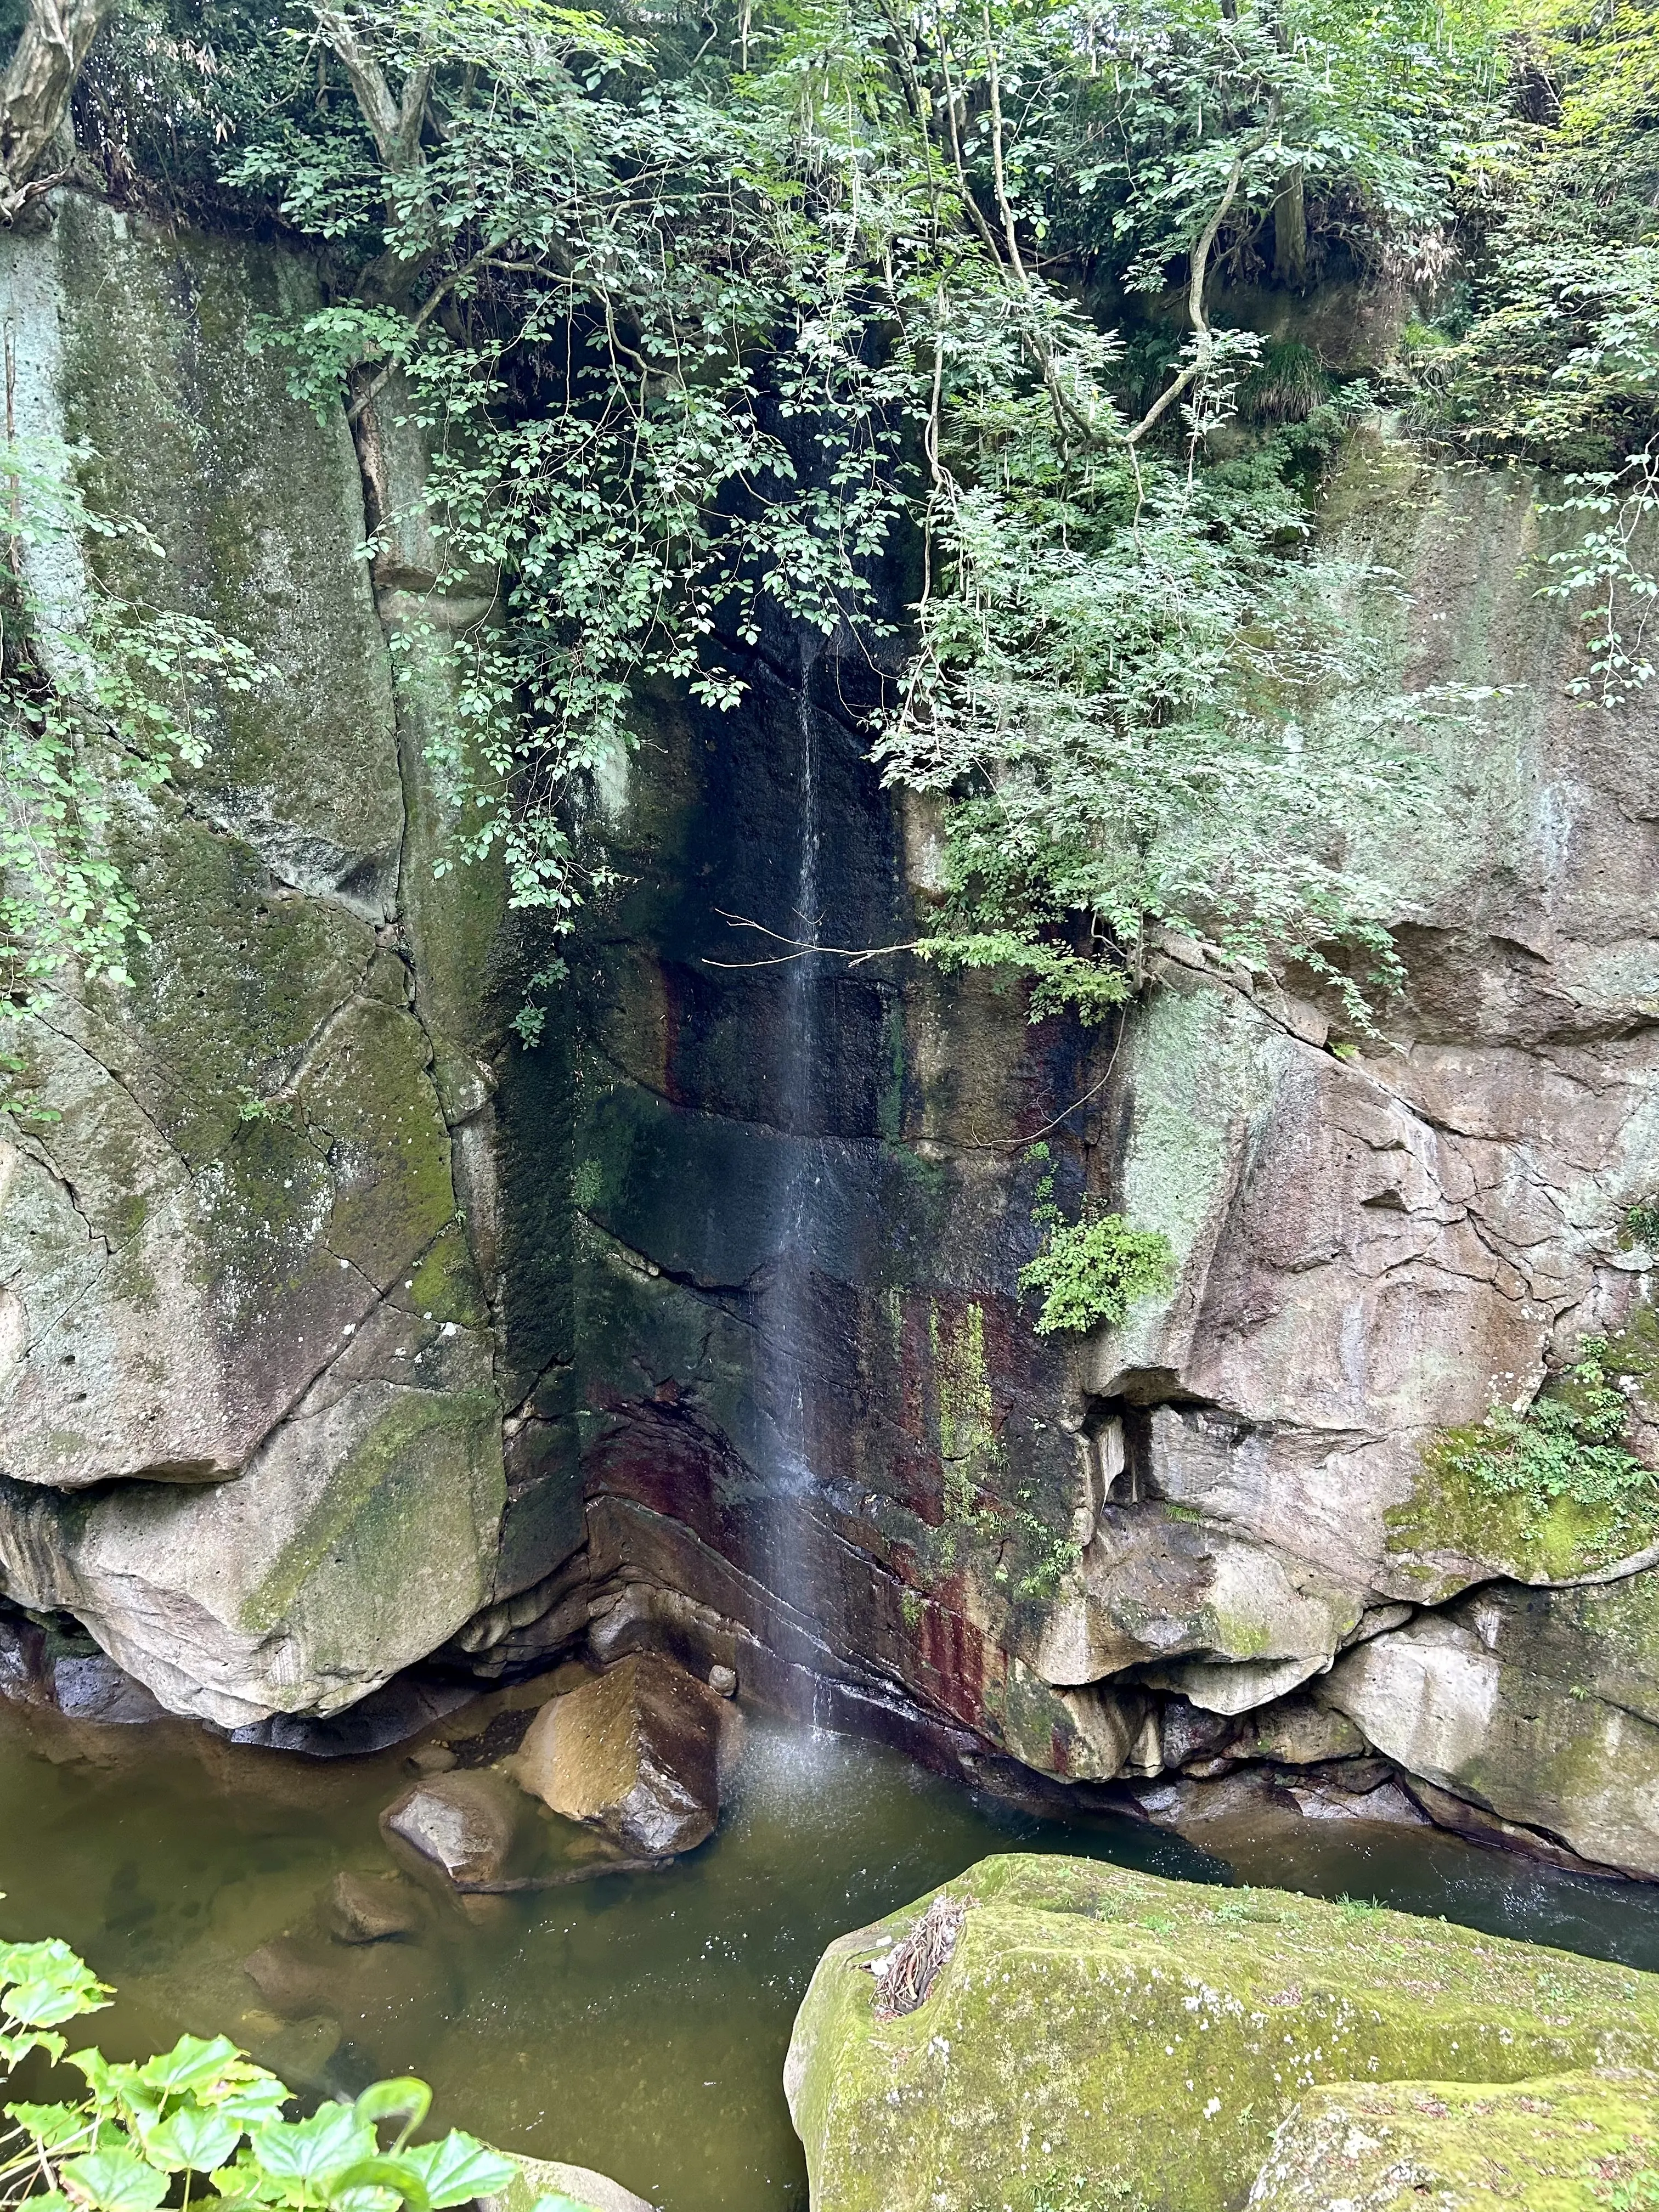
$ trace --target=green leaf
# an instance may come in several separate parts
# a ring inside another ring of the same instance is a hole
[[[378,2154],[373,2128],[359,2119],[352,2107],[329,2101],[308,2120],[261,2127],[252,2139],[252,2158],[276,2182],[299,2185],[305,2192],[325,2196],[331,2180]]]
[[[103,2007],[110,1993],[66,1943],[53,1942],[0,1945],[0,2009],[27,2027],[48,2027]]]
[[[284,2107],[291,2101],[289,2091],[276,2075],[246,2060],[228,2069],[220,2084],[197,2093],[198,2101],[247,2128],[263,2126],[280,2118]]]
[[[374,2212],[380,2200],[391,2200],[386,2212],[395,2212],[399,2201],[411,2212],[431,2212],[422,2175],[410,2154],[378,2154],[330,2178],[327,2201],[339,2212]]]
[[[64,2038],[51,2033],[36,2033],[9,2035],[0,2033],[0,2058],[9,2069],[15,2069],[30,2052],[37,2050],[46,2051],[55,2061],[62,2058],[65,2047]]]
[[[463,2132],[456,2130],[435,2143],[419,2146],[404,2155],[419,2172],[434,2212],[481,2197],[499,2193],[508,2187],[519,2169],[514,2162]]]
[[[99,2212],[155,2212],[167,2191],[167,2178],[131,2151],[107,2148],[66,2161],[59,2170],[70,2196]]]
[[[399,2146],[426,2118],[433,2099],[430,2086],[416,2077],[396,2077],[373,2083],[356,2098],[354,2108],[359,2118],[373,2127],[384,2119],[401,2116],[405,2124],[398,2139]]]
[[[6,2106],[6,2112],[29,2133],[44,2149],[54,2149],[87,2131],[92,2123],[80,2107],[66,2105],[38,2105],[21,2103]]]
[[[242,2139],[243,2127],[218,2112],[186,2109],[178,2112],[149,2130],[145,2139],[146,2155],[171,2169],[208,2172],[221,2167],[230,2157]]]
[[[204,2040],[187,2034],[181,2037],[170,2052],[150,2058],[138,2071],[142,2081],[167,2094],[198,2093],[225,2078],[228,2069],[238,2062],[246,2064],[238,2046],[223,2036]]]

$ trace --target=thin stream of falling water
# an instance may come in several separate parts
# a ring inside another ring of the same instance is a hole
[[[781,1048],[783,1056],[782,1124],[788,1142],[787,1182],[781,1196],[774,1333],[767,1353],[774,1359],[781,1449],[780,1477],[787,1492],[798,1494],[811,1483],[809,1376],[811,1364],[809,1347],[811,1265],[817,1240],[815,1214],[820,1170],[814,1136],[815,1079],[820,1046],[816,965],[811,953],[802,953],[787,964]],[[792,936],[802,945],[817,945],[820,925],[819,851],[821,833],[817,727],[808,695],[818,642],[811,635],[803,642],[796,715],[799,750],[798,848]]]

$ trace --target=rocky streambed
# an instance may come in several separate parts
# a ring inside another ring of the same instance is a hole
[[[80,1711],[0,1701],[0,1863],[6,1933],[61,1930],[119,1990],[101,2039],[118,2056],[164,2047],[182,2029],[232,2033],[307,2096],[350,2095],[374,2077],[412,2070],[435,2084],[435,2116],[538,2159],[574,2161],[665,2212],[802,2212],[808,2174],[782,2089],[786,2050],[807,1987],[809,2026],[827,1984],[859,2006],[817,2041],[817,2065],[861,2094],[857,2028],[922,2053],[938,2034],[957,2044],[950,1976],[927,1984],[915,2013],[876,2023],[874,1978],[817,1962],[851,1928],[875,1924],[863,1957],[896,1948],[934,1893],[973,1899],[965,1942],[991,1928],[989,1865],[1056,1866],[1064,1882],[1104,1881],[1118,1927],[1159,1972],[1240,1995],[1221,1971],[1226,1948],[1306,1945],[1328,1923],[1354,1942],[1284,1968],[1276,1991],[1363,1957],[1395,1917],[1335,1900],[1381,1899],[1421,1917],[1400,1923],[1419,1944],[1490,1941],[1520,1937],[1616,1962],[1632,1987],[1659,1966],[1659,1896],[1474,1847],[1428,1825],[1317,1817],[1241,1792],[1203,1850],[1145,1823],[1104,1816],[1060,1823],[969,1791],[875,1745],[781,1724],[653,1662],[592,1674],[568,1667],[450,1711],[386,1751],[327,1761],[224,1739],[149,1709],[81,1662]],[[960,2045],[1018,2093],[1032,2058],[1000,2016]],[[1043,1902],[1049,1934],[1048,1955],[1065,1953],[1069,1925]],[[796,2063],[793,2097],[812,2159],[820,2161]],[[1174,2062],[1142,2037],[1161,2099]],[[1279,1886],[1332,1899],[1331,1913],[1309,1898],[1260,1899]],[[1315,2135],[1329,2122],[1324,2106],[1301,2114]],[[665,1820],[691,1847],[668,1856]],[[1078,2086],[1049,2052],[1065,2100]]]

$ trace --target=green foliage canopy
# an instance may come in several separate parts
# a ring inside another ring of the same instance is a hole
[[[505,853],[514,900],[566,920],[605,878],[602,846],[581,830],[595,779],[635,740],[641,685],[675,682],[717,710],[742,700],[757,653],[792,653],[803,629],[868,660],[884,695],[872,732],[889,777],[940,793],[947,810],[951,892],[932,955],[1030,971],[1036,1002],[1096,1011],[1133,989],[1147,932],[1163,923],[1220,940],[1243,960],[1340,956],[1352,997],[1393,972],[1383,897],[1364,860],[1383,821],[1414,802],[1414,732],[1446,701],[1392,698],[1352,644],[1352,595],[1376,582],[1309,556],[1309,496],[1344,418],[1317,362],[1264,404],[1261,434],[1227,430],[1260,340],[1209,322],[1212,284],[1277,271],[1293,288],[1420,264],[1490,139],[1497,73],[1487,27],[1414,0],[1313,9],[1293,0],[1000,0],[975,8],[873,0],[743,0],[704,16],[574,12],[532,0],[391,0],[316,9],[176,3],[165,45],[181,93],[134,159],[200,173],[317,241],[333,296],[300,327],[270,331],[301,392],[413,416],[434,455],[423,500],[454,584],[490,601],[460,646],[462,714],[439,764],[465,820],[461,854]],[[97,95],[111,132],[137,129],[114,72]]]

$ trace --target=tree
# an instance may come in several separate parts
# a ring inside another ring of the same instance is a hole
[[[23,28],[0,87],[0,220],[10,224],[25,206],[60,181],[63,173],[37,173],[64,120],[75,82],[101,27],[119,4],[119,0],[28,0]]]

